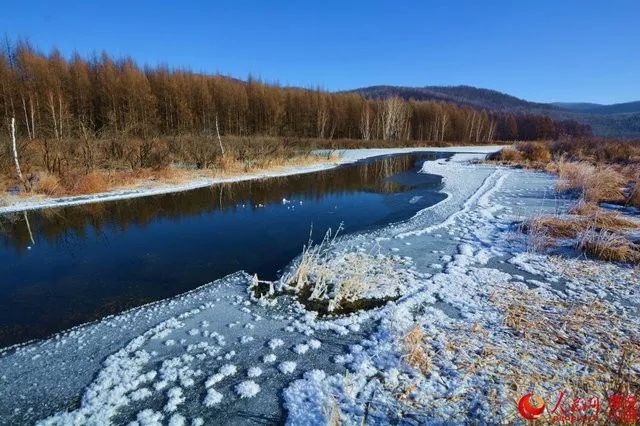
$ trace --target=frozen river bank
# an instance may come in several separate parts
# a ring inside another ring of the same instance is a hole
[[[513,398],[530,389],[551,394],[566,386],[587,390],[587,379],[606,381],[611,372],[595,370],[592,364],[615,367],[620,358],[622,341],[638,341],[638,276],[632,268],[582,259],[570,259],[530,253],[523,237],[513,229],[512,223],[537,213],[563,210],[571,200],[557,198],[551,189],[554,180],[546,175],[468,163],[473,155],[456,155],[450,160],[426,162],[422,171],[443,176],[447,198],[404,222],[340,239],[333,248],[338,257],[351,253],[375,253],[379,260],[394,259],[402,273],[389,280],[385,294],[395,291],[397,299],[379,308],[326,319],[305,310],[288,295],[257,302],[246,292],[252,277],[239,273],[168,301],[157,303],[62,334],[50,340],[5,352],[0,358],[0,418],[3,423],[98,424],[136,422],[140,424],[197,424],[201,422],[323,424],[336,417],[346,424],[384,424],[402,419],[417,422],[432,420],[460,422],[470,417],[497,420],[516,420]],[[520,327],[533,319],[548,326],[549,342],[534,331],[527,338]]]

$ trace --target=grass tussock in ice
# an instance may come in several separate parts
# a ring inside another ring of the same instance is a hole
[[[307,308],[326,313],[340,313],[379,306],[389,300],[396,298],[415,281],[415,274],[408,269],[411,260],[397,256],[385,256],[379,253],[369,253],[358,251],[336,253],[333,249],[336,243],[336,236],[329,230],[321,242],[315,246],[311,241],[304,249],[301,256],[281,279],[280,284],[284,290],[297,294]]]
[[[520,229],[528,234],[530,246],[535,250],[542,251],[559,246],[567,246],[575,248],[596,258],[608,261],[631,262],[640,262],[640,246],[634,242],[634,232],[640,227],[639,223],[617,212],[607,212],[597,207],[593,210],[586,208],[582,201],[573,211],[585,214],[553,215],[542,215],[535,217],[521,225]]]

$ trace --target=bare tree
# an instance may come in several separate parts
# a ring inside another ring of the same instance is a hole
[[[368,103],[364,101],[361,117],[360,129],[361,133],[362,139],[367,140],[371,140],[371,126],[370,107]]]
[[[16,172],[20,180],[26,189],[26,183],[24,179],[21,171],[19,162],[18,158],[16,138],[15,131],[15,117],[12,117],[11,122],[11,129],[12,147],[13,155],[16,168]]]
[[[221,151],[222,156],[224,156],[224,150],[220,134],[219,130],[218,121],[218,116],[216,113],[215,118],[215,123],[217,136],[219,143]]]
[[[406,102],[396,96],[394,97],[387,98],[384,103],[383,122],[383,140],[398,140],[404,137],[404,132],[406,128],[406,124],[409,118],[409,111]]]

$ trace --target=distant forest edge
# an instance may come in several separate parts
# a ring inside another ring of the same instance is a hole
[[[415,87],[389,86],[371,86],[350,91],[350,93],[358,93],[370,99],[380,99],[392,96],[398,96],[405,99],[440,101],[453,103],[460,106],[469,106],[479,109],[486,109],[498,112],[517,114],[530,114],[547,116],[555,120],[574,120],[591,127],[595,135],[602,136],[636,138],[640,137],[640,101],[622,103],[610,105],[605,105],[589,103],[537,103],[524,100],[498,91],[467,86],[437,86]]]
[[[69,61],[56,51],[46,55],[37,51],[25,43],[20,42],[5,49],[0,58],[0,107],[6,132],[10,116],[16,118],[20,135],[29,139],[46,138],[50,139],[127,136],[145,138],[188,133],[213,133],[217,122],[219,133],[242,136],[257,135],[333,139],[454,141],[477,143],[499,140],[526,140],[554,138],[561,134],[583,135],[590,130],[574,121],[555,121],[543,116],[505,113],[438,101],[404,100],[398,97],[371,100],[358,93],[334,93],[264,84],[251,79],[246,82],[217,75],[206,75],[160,67],[142,69],[131,59],[114,60],[106,54],[88,59],[74,55]]]

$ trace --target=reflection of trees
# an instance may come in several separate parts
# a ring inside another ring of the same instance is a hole
[[[386,194],[410,189],[410,187],[384,179],[412,169],[418,158],[415,154],[384,158],[320,172],[221,184],[195,190],[156,196],[136,198],[114,202],[96,203],[70,207],[45,209],[39,212],[30,214],[31,229],[34,235],[55,243],[73,237],[83,239],[89,232],[100,233],[106,226],[125,230],[131,226],[145,226],[161,218],[177,220],[185,216],[195,216],[220,211],[233,211],[243,204],[254,209],[259,204],[279,203],[284,198],[319,199],[328,194],[345,195],[359,190]],[[0,228],[5,246],[13,245],[19,250],[24,250],[31,242],[28,228],[22,214],[0,216]]]

